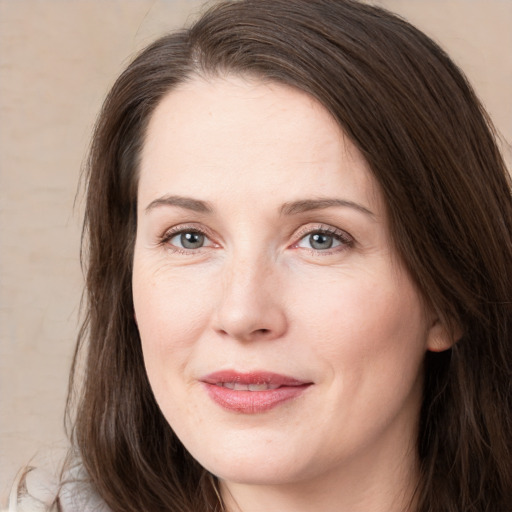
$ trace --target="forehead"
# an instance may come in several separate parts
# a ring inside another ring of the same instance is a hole
[[[366,162],[358,150],[345,135],[329,112],[316,100],[302,91],[285,85],[235,76],[207,80],[196,78],[179,86],[164,97],[150,119],[141,158],[139,196],[163,193],[190,194],[190,185],[198,196],[211,196],[218,189],[247,194],[254,198],[271,190],[276,194],[284,193],[303,196],[307,189],[308,194],[321,196],[333,188],[359,197],[375,193],[376,187]]]

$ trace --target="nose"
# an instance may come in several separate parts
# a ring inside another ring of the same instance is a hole
[[[225,263],[227,268],[223,271],[221,297],[214,316],[214,328],[219,335],[245,342],[259,340],[274,340],[284,335],[288,326],[287,316],[280,283],[279,272],[275,264],[261,257],[250,259],[240,259],[235,262]]]

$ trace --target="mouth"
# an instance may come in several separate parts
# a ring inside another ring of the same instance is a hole
[[[200,379],[211,399],[225,410],[248,414],[262,413],[296,398],[314,383],[274,373],[266,372],[257,372],[243,373],[229,370],[227,371],[215,372]]]

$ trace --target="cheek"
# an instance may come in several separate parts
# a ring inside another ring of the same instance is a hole
[[[302,322],[305,339],[316,339],[313,349],[330,366],[333,378],[344,378],[344,385],[356,385],[357,381],[367,378],[372,381],[379,378],[393,382],[406,373],[410,381],[415,378],[421,361],[424,356],[427,331],[424,310],[421,299],[406,275],[390,273],[389,268],[360,272],[356,279],[349,276],[338,276],[308,288],[317,292],[305,294],[301,308],[297,310],[297,318],[307,319]]]
[[[132,284],[133,288],[134,306],[147,373],[153,387],[158,388],[175,374],[177,368],[181,373],[195,348],[195,341],[200,338],[207,325],[213,299],[200,286],[201,280],[200,276],[193,276],[184,271],[177,275],[172,270],[147,266],[135,258]]]
[[[323,292],[310,295],[301,315],[304,320],[302,324],[303,340],[316,340],[309,344],[311,351],[309,360],[316,364],[325,392],[320,417],[331,418],[332,427],[323,435],[335,445],[339,442],[339,433],[341,427],[347,439],[352,439],[356,445],[374,437],[394,421],[397,416],[415,418],[421,401],[422,363],[425,351],[426,324],[421,300],[409,281],[401,276],[383,279],[387,272],[360,274],[358,279],[341,279],[326,281],[319,289]]]

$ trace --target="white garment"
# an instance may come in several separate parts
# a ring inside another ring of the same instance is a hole
[[[67,472],[65,478],[60,482],[48,472],[40,468],[25,468],[18,474],[10,495],[8,512],[112,512],[107,506],[88,481],[87,475],[82,466],[76,466]]]

